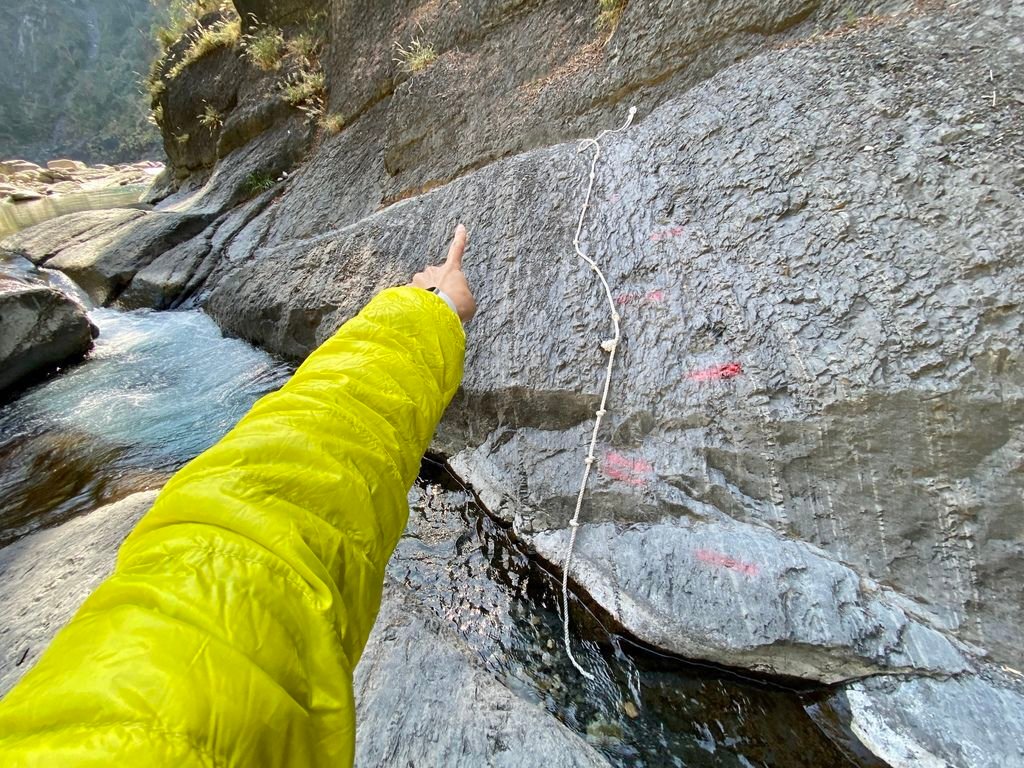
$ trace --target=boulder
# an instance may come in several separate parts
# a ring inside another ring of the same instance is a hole
[[[0,395],[7,394],[28,384],[58,367],[81,358],[92,347],[93,329],[83,306],[63,293],[41,282],[11,275],[0,275]]]
[[[157,256],[200,232],[209,224],[211,217],[201,213],[149,212],[132,209],[110,209],[72,214],[47,221],[24,230],[2,241],[5,248],[47,268],[61,270],[77,282],[97,304],[105,305],[113,302],[130,282],[137,271],[152,262]]]
[[[15,202],[19,202],[32,201],[42,199],[44,195],[33,190],[22,188],[14,188],[6,193],[7,197]]]
[[[130,284],[118,298],[117,305],[122,308],[129,309],[146,307],[160,309],[176,307],[204,282],[218,260],[219,252],[234,235],[273,201],[277,192],[272,189],[221,216],[200,235],[184,242],[165,252],[135,274]],[[203,201],[213,203],[218,197],[229,196],[240,189],[237,182],[233,185],[230,180],[216,176],[207,184],[207,190],[188,199],[193,206]]]
[[[47,162],[46,167],[52,171],[70,171],[83,170],[87,167],[85,163],[80,161],[67,159],[52,160]]]
[[[984,673],[945,678],[913,677],[909,678],[881,676],[850,684],[835,694],[822,711],[833,715],[822,720],[827,729],[829,721],[845,720],[860,743],[891,768],[950,768],[954,766],[971,766],[975,768],[1002,768],[1024,764],[1024,679],[1019,672],[1005,669],[989,669]]]
[[[0,161],[0,173],[10,176],[21,173],[41,170],[40,166],[31,162],[19,159],[12,159],[10,160]]]

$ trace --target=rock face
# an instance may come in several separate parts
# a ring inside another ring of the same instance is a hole
[[[571,575],[618,623],[649,644],[689,658],[702,658],[773,674],[834,682],[886,671],[950,674],[968,670],[968,662],[955,643],[929,625],[929,618],[907,615],[907,602],[802,542],[785,541],[764,528],[738,523],[703,524],[680,519],[651,525],[638,524],[621,531],[612,523],[581,526]],[[567,530],[536,534],[533,539],[538,554],[550,562],[560,562],[568,544]]]
[[[170,47],[154,66],[153,110],[163,134],[170,174],[177,184],[207,176],[216,163],[271,129],[277,130],[261,142],[263,162],[249,170],[250,183],[271,182],[294,165],[311,138],[311,124],[299,107],[315,113],[319,97],[311,94],[307,100],[287,96],[286,88],[320,69],[314,56],[319,40],[312,3],[291,3],[292,10],[300,5],[310,6],[310,13],[298,14],[306,24],[288,31],[290,38],[302,35],[309,55],[288,54],[282,35],[277,49],[262,66],[254,63],[239,32],[239,23],[248,25],[250,33],[260,26],[252,21],[279,6],[277,2],[266,2],[249,9],[240,3],[237,16],[229,7],[203,16],[189,33]],[[229,38],[197,58],[193,52],[195,38],[219,34]],[[283,16],[274,15],[266,29],[281,36],[279,25],[292,18],[281,3]],[[246,164],[236,156],[229,165],[236,167]],[[233,40],[223,30],[234,29]],[[289,141],[281,142],[282,130]]]
[[[681,514],[714,523],[737,520],[809,542],[861,573],[922,602],[938,630],[953,632],[1003,660],[1019,664],[1021,477],[1016,467],[1024,409],[1019,347],[1022,225],[1017,162],[1022,146],[1019,94],[1010,83],[1023,54],[1014,33],[1023,8],[1017,3],[876,19],[732,66],[647,113],[626,133],[607,139],[582,246],[605,265],[626,332],[585,520],[623,524]],[[440,443],[450,451],[467,450],[462,466],[502,487],[495,511],[534,530],[562,527],[570,513],[604,358],[598,344],[609,332],[605,298],[570,249],[589,164],[573,144],[524,152],[375,213],[367,200],[386,199],[396,178],[357,150],[399,108],[406,90],[426,90],[434,76],[429,69],[321,147],[279,201],[235,235],[199,295],[224,328],[296,359],[325,338],[376,290],[403,280],[431,253],[439,253],[456,219],[474,223],[468,269],[483,309],[472,327],[463,396],[444,425]],[[419,179],[438,178],[439,153],[425,154]],[[976,101],[985,82],[997,82],[996,107]],[[992,72],[976,63],[980,49],[993,51]],[[357,175],[331,176],[344,159]],[[616,34],[629,35],[631,5]]]
[[[64,293],[40,281],[16,275],[0,268],[0,397],[51,371],[58,366],[81,358],[92,346],[93,328],[82,305]]]
[[[1024,705],[1024,682],[1019,673],[995,671],[982,676],[968,676],[942,680],[922,678],[907,679],[879,677],[852,684],[838,695],[842,709],[850,713],[852,732],[867,746],[893,768],[948,768],[954,766],[978,766],[986,768],[999,768],[1024,764],[1024,730],[1020,726]]]
[[[538,707],[518,697],[475,664],[447,629],[406,594],[403,587],[392,581],[385,588],[382,609],[356,671],[354,682],[358,714],[356,767],[365,768],[395,765],[487,765],[507,767],[546,765],[555,768],[609,766],[608,761],[583,740]]]

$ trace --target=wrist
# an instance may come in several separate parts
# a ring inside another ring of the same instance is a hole
[[[445,302],[452,311],[457,315],[459,315],[459,313],[455,303],[450,296],[438,287],[434,286],[425,290],[434,293]]]

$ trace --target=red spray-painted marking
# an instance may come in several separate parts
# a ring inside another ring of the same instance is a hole
[[[605,454],[602,464],[602,473],[611,479],[635,486],[643,486],[648,484],[649,480],[648,476],[653,472],[653,466],[644,459],[633,459],[612,451]]]
[[[700,370],[694,371],[686,375],[686,378],[691,381],[702,382],[714,381],[732,378],[742,373],[742,365],[738,362],[731,362]]]
[[[747,563],[725,554],[714,550],[704,549],[698,549],[694,552],[698,560],[705,563],[725,568],[749,576],[755,576],[759,574],[759,569],[757,565],[752,563]]]
[[[683,227],[679,225],[672,225],[674,226],[667,227],[653,231],[650,235],[650,240],[653,242],[659,242],[666,239],[678,237],[682,235],[684,231]]]
[[[663,290],[659,289],[655,289],[645,293],[634,291],[621,293],[615,296],[615,302],[617,305],[624,306],[636,303],[643,304],[652,304],[665,302],[665,294]]]

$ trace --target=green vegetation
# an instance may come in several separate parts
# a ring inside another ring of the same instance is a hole
[[[212,132],[220,128],[223,123],[223,118],[220,112],[210,104],[206,104],[203,113],[197,116],[197,118],[201,124]]]
[[[344,129],[344,121],[340,114],[332,113],[321,115],[320,122],[320,126],[325,130],[332,134],[338,134]]]
[[[599,13],[597,18],[596,25],[601,30],[614,31],[621,19],[622,14],[625,8],[627,0],[598,0]]]
[[[246,56],[258,67],[267,71],[279,69],[281,63],[285,42],[281,31],[270,27],[263,27],[253,34],[245,36],[244,42]]]
[[[312,60],[316,58],[321,47],[321,39],[309,33],[304,32],[287,41],[286,48],[288,55],[308,60]]]
[[[254,197],[274,187],[276,183],[275,178],[270,174],[264,171],[254,171],[248,175],[243,184],[243,190],[248,197]]]
[[[186,68],[213,52],[221,48],[233,47],[241,38],[240,19],[225,19],[208,26],[198,26],[191,35],[191,43],[182,56],[168,71],[165,76],[166,80],[171,80],[178,76]]]
[[[140,90],[139,75],[158,52],[153,39],[138,30],[149,30],[160,13],[148,0],[122,0],[84,3],[79,0],[3,0],[0,4],[0,50],[8,53],[0,59],[0,157],[24,157],[39,163],[63,155],[88,162],[120,163],[162,156],[160,134],[150,121],[147,100]]]
[[[287,101],[294,106],[307,106],[309,110],[318,114],[322,111],[322,107],[326,84],[325,76],[322,70],[318,69],[313,70],[303,69],[288,79],[285,83],[282,90]]]
[[[432,45],[424,44],[420,39],[413,39],[406,48],[396,43],[396,55],[395,60],[406,73],[413,74],[424,70],[432,64],[437,58],[437,54]]]
[[[222,0],[151,0],[151,4],[161,9],[155,22],[151,28],[153,37],[162,49],[166,50],[184,35],[203,15],[218,10],[228,10],[232,5]]]
[[[183,145],[187,143],[190,139],[190,134],[186,132],[174,135],[175,140],[179,145]]]

